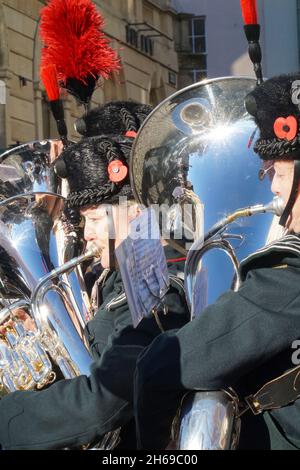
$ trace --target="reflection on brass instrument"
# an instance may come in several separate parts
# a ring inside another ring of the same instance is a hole
[[[252,142],[256,124],[245,108],[244,98],[256,85],[256,79],[242,77],[226,77],[199,82],[176,93],[165,100],[150,114],[142,126],[134,143],[130,168],[132,184],[137,200],[147,207],[154,204],[167,206],[172,218],[175,213],[177,228],[179,219],[174,204],[192,204],[194,210],[189,227],[192,236],[177,240],[174,229],[170,242],[188,251],[185,272],[185,288],[192,319],[229,288],[239,289],[239,264],[241,260],[279,236],[278,218],[282,210],[282,202],[276,198],[269,204],[271,196],[269,180],[262,178],[261,164],[253,150]],[[231,400],[229,391],[198,392],[189,395],[180,417],[178,449],[222,449],[235,447],[238,439],[238,424],[235,399]],[[163,233],[166,218],[160,217],[160,224]],[[180,223],[184,226],[186,222],[183,218]],[[206,358],[199,358],[199,362]]]
[[[205,106],[199,102],[195,100],[190,102],[183,107],[180,113],[180,116],[183,122],[190,126],[194,131],[206,128],[211,125],[211,114],[209,110]]]
[[[245,209],[239,209],[218,222],[211,228],[204,238],[205,241],[212,237],[220,231],[239,218],[244,217],[248,217],[259,214],[272,213],[279,217],[282,215],[284,208],[284,204],[281,198],[275,197],[269,204],[265,205],[261,204],[244,208]]]
[[[205,305],[200,305],[196,298],[200,296],[196,287],[197,283],[197,277],[201,271],[201,260],[205,253],[213,249],[220,249],[226,253],[232,262],[234,270],[234,279],[231,287],[235,292],[239,289],[241,282],[239,272],[239,262],[234,249],[228,239],[235,238],[233,235],[221,233],[232,223],[239,218],[248,217],[259,214],[272,213],[278,217],[282,214],[284,207],[283,201],[279,197],[275,197],[269,204],[252,206],[240,209],[229,215],[215,224],[204,236],[203,240],[199,239],[192,246],[189,251],[185,267],[185,287],[186,297],[191,313],[191,319],[200,314]]]
[[[85,261],[91,258],[95,257],[100,258],[101,254],[96,246],[90,246],[89,250],[84,254],[67,262],[61,266],[52,270],[50,273],[42,278],[36,287],[32,295],[31,300],[34,316],[40,327],[42,326],[43,316],[41,312],[43,306],[44,298],[47,292],[53,288],[51,281],[56,278],[62,274],[71,270]],[[87,318],[82,319],[83,325]]]
[[[140,130],[133,147],[131,163],[131,178],[136,198],[146,206],[157,204],[169,212],[169,217],[161,217],[160,221],[163,234],[166,226],[165,221],[176,220],[170,242],[189,252],[186,267],[186,287],[188,304],[192,305],[192,298],[201,296],[196,303],[203,308],[217,299],[219,295],[231,286],[234,272],[226,252],[224,257],[217,255],[217,250],[207,250],[199,265],[195,261],[195,250],[202,248],[203,243],[217,233],[222,234],[223,246],[231,246],[238,262],[273,238],[271,231],[275,232],[275,222],[279,211],[267,206],[272,196],[268,179],[260,180],[261,164],[249,143],[256,127],[252,117],[247,113],[244,103],[245,96],[256,86],[255,78],[225,77],[200,82],[179,91],[165,100],[148,116]],[[182,207],[193,206],[188,231],[184,220],[180,219],[184,227],[182,241],[176,237]],[[255,215],[264,212],[263,218]]]
[[[10,198],[24,194],[33,194],[33,193],[62,195],[61,188],[61,181],[55,177],[51,164],[54,157],[52,154],[53,143],[57,141],[46,140],[44,141],[34,141],[14,148],[7,151],[0,155],[0,192],[1,200],[6,200]]]
[[[53,289],[62,297],[69,314],[73,315],[74,304],[71,303],[68,295],[69,291],[65,291],[65,283],[61,282],[56,285],[50,284],[50,281],[69,271],[82,262],[99,254],[97,248],[91,248],[87,253],[57,268],[42,279],[35,289],[30,303],[25,301],[18,301],[8,306],[0,311],[0,393],[9,392],[20,390],[41,389],[55,381],[58,376],[53,369],[53,363],[60,374],[60,378],[71,378],[80,374],[80,369],[76,365],[76,357],[74,361],[56,332],[50,327],[52,326],[44,312],[45,306],[44,298],[47,292]],[[81,318],[77,311],[77,321]],[[77,322],[73,319],[75,327]]]
[[[45,340],[47,335],[43,334],[45,338],[41,338],[41,334],[38,330],[30,311],[30,304],[23,301],[18,301],[4,309],[0,313],[0,394],[11,392],[17,390],[40,389],[56,380],[56,375],[52,368],[50,357],[54,357],[53,350]]]
[[[60,185],[51,167],[51,141],[28,143],[0,155],[0,330],[0,393],[4,394],[17,390],[38,390],[58,379],[74,377],[81,374],[89,375],[89,367],[92,361],[84,336],[84,326],[91,318],[91,310],[82,275],[80,263],[97,255],[95,249],[63,265],[66,239],[63,224],[60,217],[64,202]]]
[[[208,391],[204,392],[189,393],[184,399],[181,407],[180,420],[181,425],[177,439],[177,445],[178,449],[187,450],[203,449],[208,450],[235,450],[239,441],[240,429],[240,420],[238,417],[238,399],[233,391]]]
[[[270,197],[270,190],[267,181],[261,181],[257,178],[260,168],[260,164],[252,148],[248,148],[249,139],[255,128],[255,124],[244,107],[244,96],[254,88],[256,83],[254,79],[248,78],[228,77],[201,82],[179,91],[160,104],[148,117],[141,128],[133,147],[131,163],[131,178],[136,197],[144,205],[167,204],[171,209],[176,200],[173,195],[181,191],[193,191],[197,199],[204,205],[205,215],[204,233],[226,214],[234,212],[237,208],[260,203],[266,204]]]

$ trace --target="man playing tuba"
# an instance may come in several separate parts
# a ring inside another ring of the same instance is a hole
[[[295,344],[299,344],[300,330],[300,193],[300,147],[299,74],[275,77],[263,83],[246,97],[246,108],[254,118],[261,134],[253,148],[264,161],[271,160],[266,167],[272,172],[272,192],[283,199],[285,209],[279,221],[286,230],[286,236],[259,250],[244,260],[240,269],[242,284],[237,292],[229,291],[202,312],[199,318],[186,325],[175,334],[162,334],[143,352],[138,360],[135,385],[135,408],[139,446],[146,449],[164,449],[170,440],[172,421],[185,393],[191,390],[219,390],[232,387],[240,398],[242,407],[240,449],[300,449],[300,401],[299,362],[295,361]]]
[[[87,242],[96,245],[101,252],[101,263],[104,270],[94,290],[98,300],[96,317],[86,325],[86,336],[93,359],[90,376],[82,376],[69,380],[62,380],[39,392],[31,391],[14,392],[4,397],[0,402],[0,444],[3,449],[49,449],[72,448],[97,442],[107,433],[121,427],[121,447],[135,448],[136,443],[133,416],[133,376],[138,355],[163,330],[179,328],[187,322],[188,318],[183,289],[178,282],[172,284],[165,298],[163,307],[156,317],[146,318],[134,329],[121,278],[115,262],[115,249],[130,221],[138,215],[140,210],[134,199],[128,176],[128,163],[130,152],[137,130],[152,108],[132,102],[115,102],[91,111],[79,122],[80,132],[86,136],[81,141],[66,148],[55,163],[56,174],[68,180],[70,191],[67,204],[70,209],[78,209],[85,220],[84,238]],[[119,197],[126,197],[126,216],[120,225],[120,213]],[[183,269],[181,262],[168,264],[175,275]],[[173,250],[166,248],[166,258],[175,258]],[[115,238],[110,240],[110,229],[113,225]]]

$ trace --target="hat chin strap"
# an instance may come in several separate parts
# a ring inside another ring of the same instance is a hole
[[[279,224],[284,227],[286,226],[287,220],[292,210],[297,198],[298,194],[300,178],[300,160],[295,160],[294,163],[294,177],[291,191],[288,202],[287,203],[279,221]]]
[[[109,250],[109,269],[113,271],[116,267],[115,258],[115,240],[116,236],[115,231],[115,227],[113,215],[113,209],[112,207],[111,214],[108,214],[108,220],[109,228],[108,232],[109,236],[108,244]]]
[[[110,238],[109,241],[109,268],[110,270],[114,270],[116,268],[115,257],[114,255],[115,251],[115,240]]]

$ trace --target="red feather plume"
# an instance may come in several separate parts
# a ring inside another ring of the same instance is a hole
[[[105,21],[97,10],[95,4],[90,0],[51,0],[41,11],[40,35],[44,46],[41,59],[42,67],[51,64],[55,64],[57,70],[58,78],[62,85],[68,88],[68,80],[76,90],[80,84],[94,89],[96,82],[100,77],[107,79],[112,72],[120,68],[117,53],[110,47],[109,42],[102,30]]]
[[[47,66],[42,66],[40,72],[40,76],[45,88],[49,101],[51,101],[58,100],[60,96],[60,92],[57,77],[56,65],[49,65]]]
[[[256,0],[240,0],[243,18],[246,25],[251,24],[256,24],[258,23],[258,19],[257,8]]]

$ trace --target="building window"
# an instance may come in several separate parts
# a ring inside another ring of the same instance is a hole
[[[192,70],[191,72],[190,70],[190,75],[193,82],[194,83],[198,82],[206,78],[207,76],[206,70]]]
[[[138,48],[138,34],[136,30],[128,25],[126,27],[126,41],[131,45],[137,48]]]
[[[169,84],[175,86],[176,88],[177,84],[177,77],[176,73],[172,72],[169,71]]]
[[[188,34],[189,39],[190,49],[191,53],[196,54],[201,54],[206,53],[206,48],[205,25],[205,17],[200,17],[196,18],[191,18],[189,21],[189,36]]]
[[[139,35],[139,31],[135,29],[129,25],[127,25],[126,28],[126,39],[127,43],[131,45],[145,53],[151,55],[149,56],[153,56],[154,52],[154,46],[153,39],[143,34]]]
[[[176,29],[176,48],[179,55],[179,70],[178,83],[180,89],[191,84],[198,82],[207,77],[206,26],[206,16],[196,17],[196,16],[181,14]]]
[[[201,70],[197,69],[185,68],[181,68],[179,72],[178,79],[178,85],[179,89],[181,89],[188,86],[198,82],[208,77],[206,71]]]
[[[141,51],[152,56],[153,54],[153,40],[150,38],[144,35],[140,35],[140,47]]]

